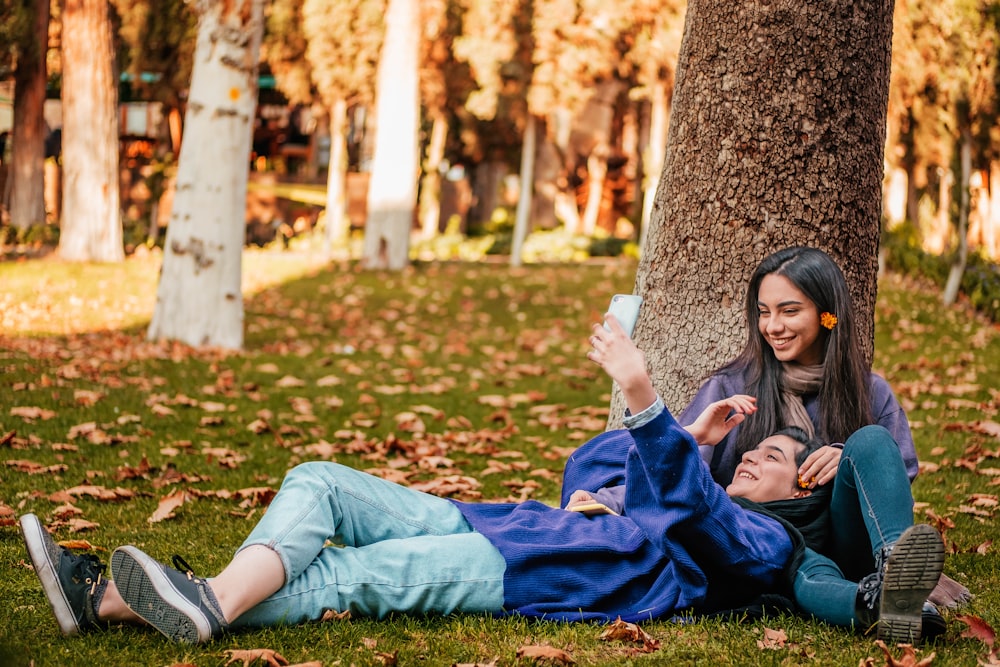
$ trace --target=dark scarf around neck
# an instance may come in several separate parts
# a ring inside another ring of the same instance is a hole
[[[804,555],[805,548],[810,548],[820,553],[825,553],[830,535],[830,499],[832,492],[832,486],[817,487],[808,497],[759,503],[738,497],[731,498],[734,502],[744,508],[770,517],[781,523],[792,540],[793,548],[793,555],[784,573],[784,585],[790,594],[796,572]]]

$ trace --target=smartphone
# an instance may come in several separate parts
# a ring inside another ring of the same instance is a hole
[[[628,336],[631,337],[638,317],[640,306],[642,302],[642,297],[634,295],[621,294],[617,294],[612,297],[608,310],[608,314],[614,315]],[[610,330],[606,322],[603,326]]]
[[[618,516],[618,513],[601,503],[597,502],[582,503],[569,508],[568,509],[569,511],[578,512],[590,516],[601,514],[606,514]]]

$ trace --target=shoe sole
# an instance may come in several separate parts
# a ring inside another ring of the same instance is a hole
[[[877,637],[887,642],[916,644],[921,638],[923,605],[937,584],[943,568],[944,558],[944,545],[938,532],[932,526],[920,524],[907,529],[893,547],[887,563],[883,583]]]
[[[59,581],[56,565],[51,562],[46,544],[47,532],[35,514],[26,514],[19,519],[19,526],[30,560],[63,635],[70,636],[80,633],[80,627],[70,604]]]
[[[125,545],[115,550],[111,560],[112,573],[120,594],[130,609],[171,640],[184,643],[197,643],[209,640],[212,635],[210,624],[198,607],[179,592],[165,573],[162,565],[137,548]]]

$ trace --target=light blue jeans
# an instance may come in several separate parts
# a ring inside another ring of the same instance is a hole
[[[795,578],[794,589],[796,601],[800,608],[818,618],[835,625],[850,626],[856,624],[855,607],[859,580],[875,570],[875,554],[885,546],[895,543],[906,529],[913,525],[913,499],[908,478],[897,445],[887,430],[880,426],[865,426],[850,437],[845,444],[834,483],[831,500],[832,559],[808,549]]]
[[[319,619],[326,610],[349,611],[355,615],[381,618],[394,611],[415,613],[500,612],[503,605],[503,578],[506,567],[503,557],[485,537],[474,531],[453,503],[332,462],[309,462],[291,469],[265,514],[240,548],[263,544],[279,555],[285,571],[285,583],[281,589],[234,621],[233,627],[293,624]]]

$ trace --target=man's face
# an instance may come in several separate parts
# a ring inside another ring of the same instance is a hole
[[[797,486],[798,468],[795,457],[802,445],[790,437],[783,435],[775,435],[764,440],[754,449],[744,454],[741,463],[737,466],[732,483],[726,489],[727,495],[741,497],[757,502],[763,502],[798,497],[803,494]]]

